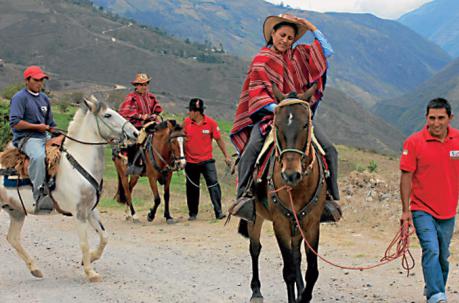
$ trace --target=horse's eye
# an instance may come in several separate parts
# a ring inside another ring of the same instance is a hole
[[[307,121],[304,125],[304,128],[308,128],[308,123]]]
[[[108,113],[104,115],[104,118],[110,118],[112,115]]]

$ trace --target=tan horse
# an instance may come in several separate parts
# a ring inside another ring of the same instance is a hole
[[[323,165],[312,143],[312,126],[311,111],[308,103],[297,99],[288,99],[281,102],[276,109],[273,125],[276,154],[275,158],[271,164],[268,181],[257,185],[255,189],[256,197],[256,217],[254,223],[241,220],[239,226],[239,232],[250,239],[250,252],[252,260],[252,278],[251,283],[252,293],[251,302],[263,302],[263,297],[260,290],[261,284],[259,278],[258,260],[261,249],[260,236],[262,225],[265,219],[273,222],[273,228],[283,259],[283,275],[287,288],[288,302],[310,302],[314,285],[318,277],[318,271],[317,256],[305,246],[307,262],[306,281],[306,288],[301,273],[301,245],[303,240],[294,218],[294,212],[298,214],[300,225],[309,243],[317,251],[319,239],[320,218],[324,208],[326,193],[326,186]],[[268,201],[267,206],[261,201]]]
[[[100,193],[104,167],[104,146],[99,144],[82,144],[83,142],[106,143],[119,142],[127,138],[135,140],[138,134],[137,129],[116,112],[92,97],[91,100],[85,100],[81,109],[78,110],[68,128],[68,137],[78,140],[79,142],[67,138],[63,145],[63,150],[56,176],[56,188],[52,193],[61,210],[74,216],[76,220],[82,254],[82,261],[85,274],[92,283],[101,280],[100,275],[92,268],[91,263],[100,258],[107,243],[108,236],[100,220],[96,207]],[[2,185],[4,176],[0,176],[0,207],[10,215],[10,224],[7,239],[26,264],[33,276],[41,278],[43,274],[36,264],[34,259],[30,257],[21,244],[21,231],[26,214],[33,214],[35,209],[35,202],[32,195],[31,186],[20,187],[19,191],[23,201],[23,205],[15,188],[6,188]],[[95,251],[90,251],[87,233],[90,226],[99,234],[99,244]]]
[[[147,220],[151,222],[155,217],[157,209],[161,201],[158,188],[158,182],[164,186],[164,193],[163,197],[165,203],[164,216],[168,224],[176,223],[170,213],[169,205],[170,195],[170,185],[173,172],[179,169],[183,169],[185,165],[184,145],[185,135],[181,126],[177,124],[174,120],[166,120],[155,126],[155,130],[151,133],[147,139],[145,151],[146,157],[146,170],[144,175],[148,177],[149,183],[154,196],[154,204],[147,216]],[[132,192],[140,176],[127,176],[127,165],[124,160],[119,157],[113,157],[118,176],[118,187],[115,199],[121,203],[126,204],[126,219],[131,219],[137,223],[138,218],[132,203]]]

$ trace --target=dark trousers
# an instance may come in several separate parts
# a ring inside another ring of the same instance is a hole
[[[216,217],[218,217],[222,214],[221,201],[221,189],[217,177],[217,172],[215,164],[215,160],[211,160],[198,163],[187,163],[185,169],[187,177],[186,186],[187,203],[190,216],[197,216],[199,207],[200,187],[199,188],[201,174],[204,176]]]
[[[252,129],[249,140],[240,158],[238,165],[238,181],[237,198],[241,197],[246,191],[253,173],[253,169],[257,158],[262,149],[265,138],[260,132],[259,127],[259,123],[256,123]],[[336,201],[340,199],[339,190],[337,181],[338,173],[338,155],[336,149],[325,134],[318,127],[314,126],[314,133],[317,140],[324,150],[326,154],[325,158],[330,172],[330,176],[327,180],[328,191]]]
[[[321,147],[323,148],[326,154],[325,156],[328,167],[330,174],[329,178],[326,179],[328,191],[334,200],[340,200],[339,188],[337,180],[338,178],[338,154],[336,149],[331,142],[324,132],[318,127],[314,123],[314,134]]]

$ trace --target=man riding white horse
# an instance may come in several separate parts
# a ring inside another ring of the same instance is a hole
[[[49,212],[53,210],[53,202],[49,195],[49,191],[46,182],[46,168],[45,159],[46,155],[45,148],[46,141],[50,138],[49,133],[56,126],[48,97],[42,91],[44,80],[49,78],[39,66],[29,66],[24,72],[25,87],[15,94],[11,100],[9,123],[13,133],[13,144],[29,157],[29,175],[33,188],[33,196],[36,203],[35,213],[42,211]]]

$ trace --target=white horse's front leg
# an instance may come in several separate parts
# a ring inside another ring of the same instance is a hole
[[[84,270],[86,275],[90,282],[97,282],[101,281],[101,277],[91,266],[91,257],[90,253],[88,237],[87,238],[88,222],[86,221],[81,221],[78,218],[78,232],[80,241],[80,245],[82,252],[82,257]]]
[[[99,244],[96,250],[91,252],[90,255],[90,262],[93,262],[101,258],[101,257],[106,246],[108,242],[108,235],[105,229],[100,220],[99,215],[97,210],[95,208],[95,210],[91,212],[89,217],[89,221],[91,225],[98,234],[100,239]]]

